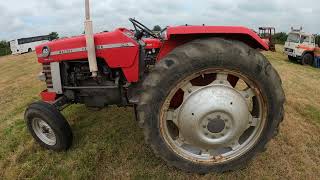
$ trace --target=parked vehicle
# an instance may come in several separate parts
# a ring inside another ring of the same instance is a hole
[[[37,46],[44,43],[49,41],[50,40],[50,36],[48,35],[44,35],[46,36],[39,36],[24,38],[17,39],[10,41],[10,47],[13,55],[14,54],[20,54],[34,51],[36,46]]]
[[[266,143],[277,134],[280,123],[283,119],[284,111],[283,106],[285,98],[280,78],[277,72],[259,50],[268,50],[268,45],[255,33],[245,27],[225,26],[170,26],[160,36],[155,34],[143,24],[134,19],[130,19],[135,29],[135,33],[125,28],[119,28],[109,32],[93,34],[88,7],[86,11],[86,35],[49,42],[36,47],[38,62],[44,66],[39,78],[46,82],[47,87],[41,94],[42,101],[36,102],[29,105],[25,113],[25,119],[29,130],[37,142],[42,146],[48,149],[59,151],[68,149],[72,145],[73,136],[71,128],[60,112],[66,105],[79,103],[91,107],[104,107],[109,105],[128,106],[134,107],[137,121],[144,131],[146,141],[151,147],[156,155],[164,159],[166,163],[188,172],[206,173],[214,171],[222,172],[236,169],[245,165],[256,153],[264,151]],[[142,39],[144,33],[151,35],[152,39]]]
[[[284,48],[284,53],[288,55],[288,59],[291,61],[296,61],[304,65],[313,65],[314,55],[314,50],[316,46],[315,40],[315,36],[311,34],[303,32],[302,28],[298,29],[294,29],[292,28],[290,33],[289,34],[286,42]]]
[[[274,36],[276,32],[275,33],[275,28],[273,27],[259,27],[259,35],[269,46],[269,50],[273,51],[274,52],[276,51],[275,44],[273,41],[272,37]]]

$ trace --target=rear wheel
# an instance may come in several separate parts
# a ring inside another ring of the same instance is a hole
[[[211,171],[222,172],[235,169],[242,166],[258,152],[263,150],[265,145],[277,131],[280,122],[283,118],[283,109],[284,95],[281,85],[281,81],[277,73],[263,55],[240,42],[214,38],[203,40],[197,40],[178,47],[156,65],[155,70],[143,81],[144,91],[137,109],[139,119],[145,130],[146,141],[150,144],[154,151],[169,164],[189,172],[207,173]]]
[[[71,146],[73,137],[71,128],[68,123],[58,110],[52,105],[44,102],[37,102],[30,105],[27,109],[25,113],[25,119],[29,130],[34,139],[43,147],[47,149],[58,151],[67,150]]]
[[[28,53],[32,52],[32,49],[30,47],[28,50]]]
[[[314,60],[313,55],[309,53],[307,53],[302,57],[301,64],[304,65],[311,65],[312,67]]]

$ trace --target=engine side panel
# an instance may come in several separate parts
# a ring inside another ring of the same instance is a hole
[[[129,31],[125,29],[117,29],[113,32],[99,33],[94,36],[96,47],[96,52],[97,58],[101,58],[104,59],[110,68],[122,68],[123,71],[129,83],[138,81],[139,63],[139,45],[133,38],[133,34]],[[72,60],[87,59],[86,42],[85,36],[80,36],[49,42],[36,47],[36,52],[38,56],[39,63],[46,63]],[[49,57],[42,57],[42,50],[44,46],[48,46],[51,53]]]
[[[248,28],[235,26],[179,26],[175,27],[169,27],[167,31],[166,39],[163,45],[157,58],[158,62],[176,47],[188,42],[199,38],[214,37],[219,37],[232,39],[241,41],[247,44],[253,48],[258,49],[269,50],[268,44],[261,39],[258,35]]]

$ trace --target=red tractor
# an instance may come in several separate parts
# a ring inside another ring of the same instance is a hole
[[[273,27],[259,27],[259,36],[268,44],[269,48],[269,50],[276,52],[274,51],[276,51],[275,44],[272,38],[275,34],[275,28]]]
[[[92,34],[92,24],[87,14],[86,29],[86,35],[48,42],[36,48],[38,62],[42,64],[43,68],[39,78],[46,82],[47,89],[41,92],[42,101],[36,102],[28,106],[25,115],[27,126],[35,140],[43,147],[51,150],[60,151],[67,150],[72,144],[73,136],[71,128],[60,112],[69,104],[84,104],[88,107],[104,107],[109,105],[132,106],[136,114],[137,121],[144,131],[146,140],[156,155],[164,159],[167,164],[189,172],[205,173],[212,172],[222,172],[236,169],[244,165],[257,153],[263,151],[266,144],[278,131],[279,123],[283,120],[284,110],[283,105],[285,100],[280,78],[277,72],[259,50],[268,50],[268,46],[255,32],[243,27],[207,26],[182,26],[168,27],[160,36],[155,34],[141,23],[134,19],[130,19],[135,29],[135,33],[125,28],[119,28],[111,32]],[[154,38],[143,39],[144,34],[148,34]]]

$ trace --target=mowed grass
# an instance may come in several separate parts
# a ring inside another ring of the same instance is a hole
[[[70,123],[74,133],[74,142],[70,151],[57,153],[45,150],[37,145],[27,131],[23,118],[24,111],[27,105],[39,99],[38,94],[45,87],[35,78],[42,67],[37,63],[35,54],[28,54],[17,56],[0,57],[0,179],[20,179],[24,178],[47,179],[168,179],[258,179],[320,179],[320,70],[288,62],[287,57],[282,54],[281,47],[278,47],[278,52],[265,52],[266,56],[278,71],[282,79],[287,101],[284,121],[281,126],[279,134],[268,145],[266,151],[257,155],[245,169],[221,174],[214,173],[203,175],[185,173],[174,168],[168,167],[161,159],[157,158],[145,143],[142,131],[134,120],[134,115],[131,108],[110,107],[97,111],[88,110],[82,105],[74,105],[67,108],[63,113]]]

